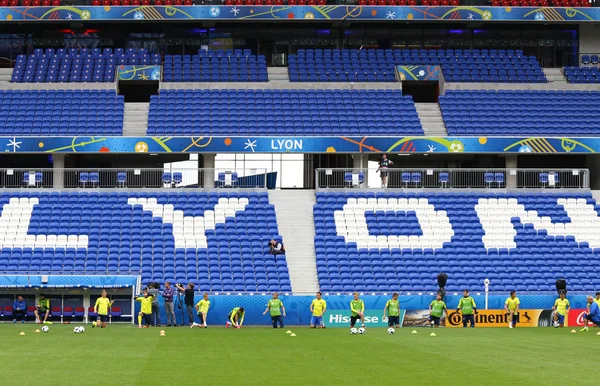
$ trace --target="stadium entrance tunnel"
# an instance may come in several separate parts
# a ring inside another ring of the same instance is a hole
[[[150,102],[150,97],[153,95],[158,95],[159,89],[159,81],[119,81],[118,86],[118,94],[124,96],[125,102],[131,102],[146,103]]]
[[[403,95],[410,95],[415,103],[438,103],[439,86],[438,82],[416,81],[402,81],[402,91]]]

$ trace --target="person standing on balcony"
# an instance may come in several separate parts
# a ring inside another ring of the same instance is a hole
[[[382,186],[382,188],[387,188],[387,179],[388,175],[387,175],[389,166],[393,164],[393,162],[392,161],[388,159],[386,154],[383,154],[381,158],[378,162],[379,166],[377,170],[380,174]]]

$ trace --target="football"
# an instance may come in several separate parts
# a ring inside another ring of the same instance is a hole
[[[41,331],[45,333],[49,332],[49,327],[47,326],[43,326],[41,330],[43,330]]]
[[[358,333],[360,334],[364,334],[366,331],[366,329],[362,327],[358,329]]]
[[[75,326],[73,331],[76,335],[77,334],[81,333],[81,330],[79,326]]]
[[[388,333],[389,334],[393,334],[395,333],[395,329],[391,327],[390,328],[389,327],[387,331]]]
[[[355,328],[351,328],[350,331],[351,334],[357,334],[358,330]]]

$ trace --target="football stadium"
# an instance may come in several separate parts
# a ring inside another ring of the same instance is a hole
[[[339,385],[351,383],[426,385],[502,385],[597,384],[600,377],[593,371],[600,341],[600,8],[598,0],[0,0],[0,355],[3,385],[142,385],[146,384]]]

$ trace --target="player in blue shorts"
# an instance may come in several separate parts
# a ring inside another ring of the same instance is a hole
[[[312,316],[310,324],[310,328],[315,328],[319,327],[321,328],[325,328],[322,317],[326,310],[326,301],[321,298],[321,292],[317,292],[316,297],[312,302],[310,306],[310,311],[312,312]]]
[[[588,323],[590,322],[597,326],[600,326],[600,306],[595,302],[593,297],[590,294],[587,298],[589,309],[589,313],[584,313],[583,315],[584,327],[579,331],[588,331]]]

